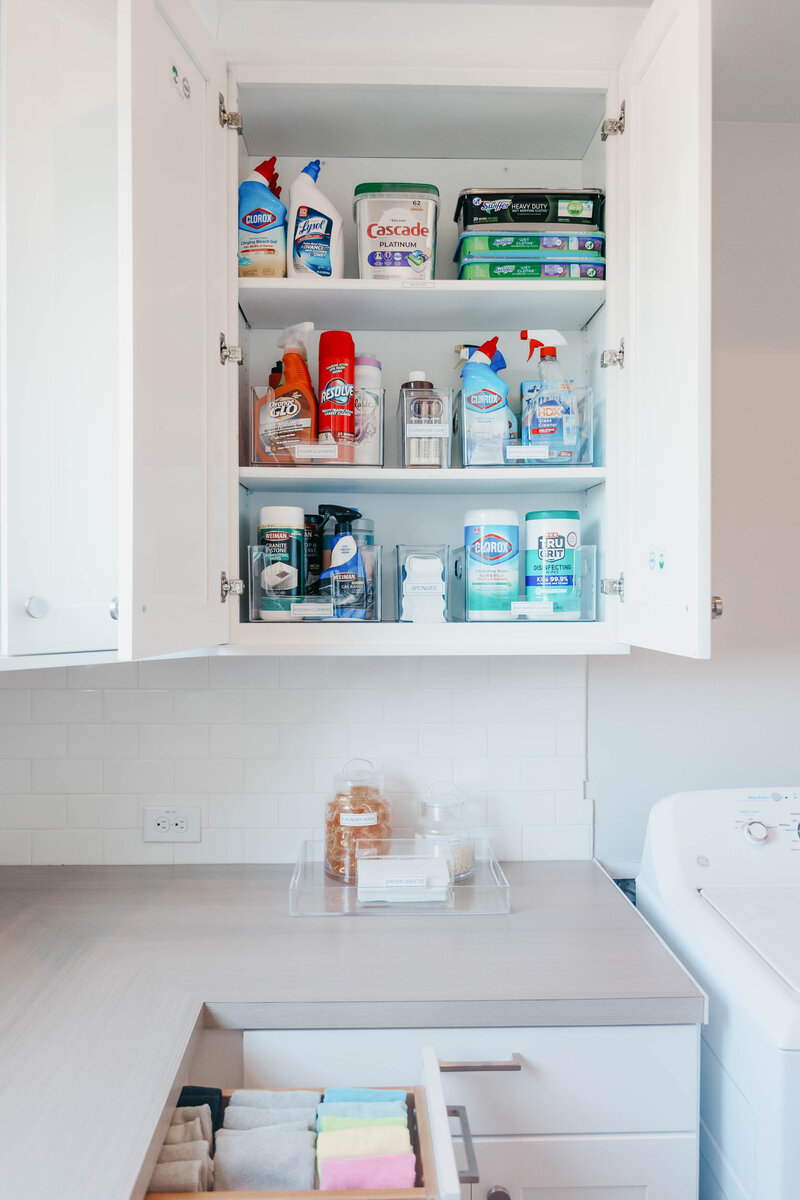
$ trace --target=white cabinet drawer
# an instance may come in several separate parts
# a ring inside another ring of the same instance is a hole
[[[512,1200],[697,1200],[698,1138],[688,1134],[667,1135],[602,1135],[590,1137],[561,1137],[477,1139],[475,1144],[482,1183],[473,1186],[471,1200],[503,1200],[503,1192]]]
[[[389,1085],[394,1079],[410,1084],[419,1082],[420,1047],[434,1045],[441,1063],[476,1062],[506,1064],[517,1054],[522,1069],[515,1071],[446,1072],[443,1081],[447,1104],[466,1106],[474,1135],[679,1132],[696,1130],[698,1107],[698,1035],[695,1026],[634,1026],[483,1029],[255,1031],[244,1033],[245,1086],[314,1086],[323,1067],[325,1078],[355,1078],[363,1086]]]

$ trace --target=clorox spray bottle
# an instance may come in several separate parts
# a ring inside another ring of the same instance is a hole
[[[508,385],[497,373],[508,365],[497,348],[498,338],[494,337],[477,348],[459,347],[460,354],[470,354],[462,369],[462,384],[460,418],[463,423],[463,466],[502,465],[506,462],[505,448],[517,438],[517,417],[508,404]]]
[[[239,277],[282,277],[286,275],[286,207],[279,198],[280,190],[277,186],[276,160],[274,156],[260,164],[239,186],[238,233]]]
[[[344,268],[343,220],[337,209],[317,186],[320,164],[320,160],[311,160],[290,185],[290,205],[288,227],[288,254],[287,269],[289,277],[318,278],[343,278]]]

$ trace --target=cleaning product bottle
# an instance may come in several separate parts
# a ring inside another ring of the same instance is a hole
[[[516,418],[508,403],[508,385],[496,372],[506,367],[506,362],[497,349],[498,338],[494,337],[471,352],[462,369],[462,385],[460,411],[463,442],[463,466],[505,465],[505,447],[511,443],[513,433],[516,441]]]
[[[534,451],[525,457],[527,461],[551,461],[555,463],[568,464],[579,461],[580,421],[573,381],[565,379],[557,357],[556,346],[546,345],[523,330],[520,337],[530,341],[528,361],[539,348],[538,380],[522,380],[521,388],[522,443]]]
[[[305,166],[290,186],[290,204],[288,226],[288,254],[287,269],[289,277],[342,279],[344,271],[343,221],[339,212],[316,185],[321,163],[314,159]]]
[[[258,460],[265,463],[292,465],[312,457],[310,452],[317,438],[317,405],[307,364],[307,336],[313,329],[313,322],[304,322],[284,329],[277,343],[283,349],[284,383],[260,397],[256,396],[254,414],[256,453]]]
[[[318,388],[319,404],[319,443],[336,443],[337,451],[333,463],[352,463],[354,459],[355,425],[355,397],[354,392],[355,350],[352,335],[345,331],[323,331],[320,337],[319,348],[319,384]]]
[[[278,197],[280,189],[274,190],[278,176],[274,171],[275,161],[274,156],[259,165],[244,181],[239,188],[238,229],[239,263],[239,276],[243,278],[254,277],[282,277],[286,275],[286,207]]]
[[[320,515],[335,520],[335,529],[331,545],[330,565],[322,572],[319,582],[319,594],[332,597],[334,618],[365,620],[367,616],[367,576],[363,557],[352,530],[352,523],[362,517],[358,510],[331,504],[320,504],[318,508]]]

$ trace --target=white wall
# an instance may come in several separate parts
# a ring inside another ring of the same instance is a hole
[[[800,444],[800,237],[796,229],[796,200],[800,187],[800,125],[715,124],[714,132],[713,305],[713,591],[723,597],[726,615],[714,627],[711,661],[696,662],[636,651],[629,660],[590,658],[588,700],[589,791],[595,803],[596,854],[621,873],[636,873],[649,809],[658,798],[676,790],[771,783],[797,785],[800,780],[800,564],[800,499],[797,482]],[[675,419],[680,420],[680,396],[675,397]]]

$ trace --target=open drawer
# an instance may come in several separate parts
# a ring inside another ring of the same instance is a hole
[[[461,1200],[461,1185],[478,1181],[475,1159],[466,1112],[463,1107],[449,1107],[445,1104],[437,1055],[435,1049],[427,1048],[423,1050],[423,1085],[407,1089],[410,1136],[417,1161],[415,1187],[406,1189],[381,1189],[324,1191],[217,1191],[204,1194],[224,1200],[319,1200],[323,1195],[339,1200]],[[459,1172],[456,1163],[455,1148],[450,1126],[450,1116],[458,1117],[467,1163],[466,1171]],[[183,1200],[192,1193],[157,1193],[149,1192],[144,1200]],[[232,1090],[223,1090],[223,1106],[227,1105]]]

